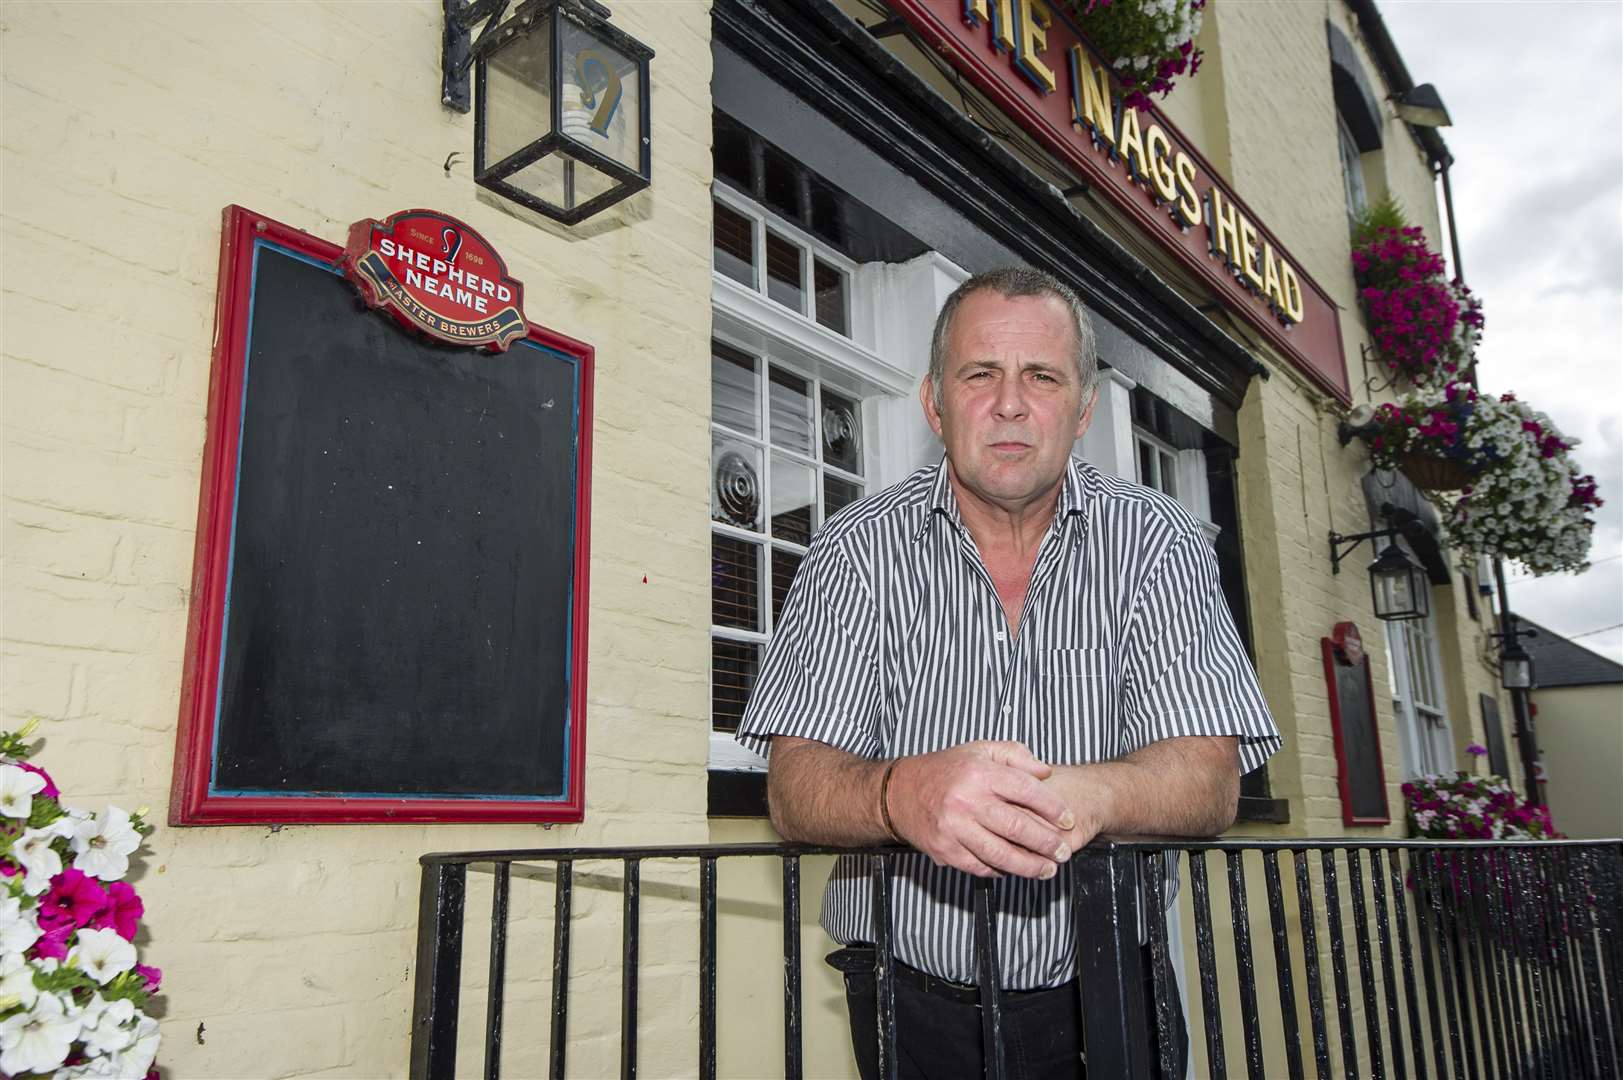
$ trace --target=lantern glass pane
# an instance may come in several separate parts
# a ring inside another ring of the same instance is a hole
[[[525,193],[563,210],[570,210],[617,186],[615,180],[591,166],[574,160],[560,153],[551,153],[506,178],[505,182]]]
[[[641,172],[641,71],[639,63],[602,40],[561,12],[558,20],[562,51],[562,131],[566,136],[636,172]]]
[[[1376,597],[1377,616],[1384,618],[1413,610],[1413,602],[1408,574],[1402,570],[1395,571],[1379,571],[1372,573]]]
[[[1531,660],[1524,658],[1513,658],[1507,657],[1503,660],[1502,671],[1502,685],[1508,689],[1526,689],[1532,686],[1531,670]]]
[[[532,32],[517,36],[498,50],[485,62],[484,97],[480,104],[485,118],[485,166],[491,167],[549,133],[551,129],[551,29],[549,21],[542,21]]]

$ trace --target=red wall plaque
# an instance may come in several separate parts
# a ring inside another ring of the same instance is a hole
[[[460,220],[425,209],[399,212],[381,222],[369,218],[352,224],[342,262],[344,274],[355,284],[370,307],[385,307],[405,326],[451,344],[490,347],[501,352],[528,332],[522,311],[522,284],[507,275],[505,263],[479,234]]]
[[[1347,405],[1352,402],[1336,306],[1192,145],[1157,109],[1122,109],[1119,89],[1075,26],[1041,0],[894,0],[894,6],[930,43],[1048,149],[1075,168],[1254,327],[1315,384]]]

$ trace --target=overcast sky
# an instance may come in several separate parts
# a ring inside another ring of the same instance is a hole
[[[1623,663],[1623,628],[1587,633],[1623,622],[1623,3],[1599,2],[1380,0],[1379,7],[1415,82],[1436,84],[1454,123],[1441,131],[1455,159],[1451,177],[1466,280],[1484,300],[1487,326],[1480,352],[1480,383],[1494,392],[1509,390],[1550,415],[1560,430],[1583,441],[1575,456],[1597,478],[1602,499],[1588,573],[1531,578],[1509,563],[1511,609]]]

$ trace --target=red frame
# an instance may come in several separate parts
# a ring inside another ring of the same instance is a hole
[[[1384,815],[1379,817],[1361,817],[1354,814],[1344,746],[1343,720],[1337,687],[1336,668],[1342,662],[1337,659],[1338,644],[1330,638],[1321,638],[1321,644],[1338,769],[1338,785],[1341,801],[1344,826],[1391,824],[1389,795],[1387,790],[1379,728],[1372,682],[1371,666],[1367,652],[1362,656],[1359,665],[1345,664],[1349,667],[1362,666],[1370,708],[1370,719]]]
[[[296,823],[425,822],[579,822],[584,816],[584,757],[594,354],[592,346],[529,323],[527,340],[577,358],[580,373],[571,670],[566,799],[549,801],[487,798],[407,798],[324,796],[226,796],[209,792],[230,546],[255,240],[265,240],[338,268],[344,248],[233,204],[224,208],[207,429],[202,468],[186,651],[182,679],[169,822],[174,825]]]
[[[1221,297],[1316,386],[1348,406],[1352,402],[1338,307],[1295,257],[1291,259],[1316,324],[1304,322],[1288,329],[1223,264],[1209,255],[1199,229],[1180,231],[1142,188],[1127,177],[1125,166],[1112,166],[1085,135],[1073,131],[1067,95],[1058,90],[1043,96],[1004,65],[1009,55],[992,49],[985,24],[971,29],[962,18],[963,0],[893,0],[892,6],[933,46],[964,72],[977,87],[1038,140],[1085,175],[1112,202]],[[1282,254],[1287,250],[1179,129],[1153,106],[1142,113],[1165,130],[1177,148],[1186,151],[1210,181],[1258,230],[1259,239],[1266,239]],[[1050,61],[1063,53],[1061,37],[1075,38],[1097,62],[1099,56],[1057,5],[1048,34]],[[1054,64],[1055,73],[1063,72],[1063,64]],[[987,57],[1000,58],[998,68]]]

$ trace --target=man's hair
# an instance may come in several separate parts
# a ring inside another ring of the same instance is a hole
[[[1072,315],[1076,347],[1075,360],[1082,393],[1083,408],[1090,401],[1097,378],[1097,345],[1091,321],[1081,300],[1074,290],[1052,275],[1029,267],[1009,266],[974,275],[958,286],[945,302],[937,318],[932,336],[928,374],[937,408],[940,407],[946,363],[947,341],[952,322],[962,302],[969,296],[982,291],[994,291],[1007,299],[1051,296],[1063,302]]]

